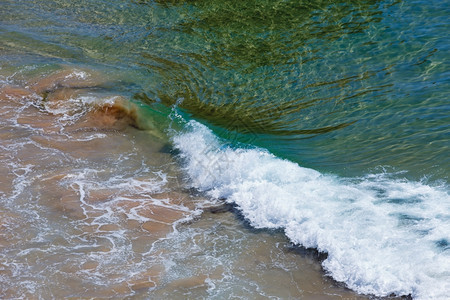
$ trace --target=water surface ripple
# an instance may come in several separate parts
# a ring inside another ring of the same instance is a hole
[[[443,299],[448,296],[449,239],[448,193],[450,119],[449,90],[449,1],[353,0],[125,0],[2,0],[0,4],[0,167],[1,297],[75,297],[83,295],[81,286],[88,281],[86,296],[156,296],[164,298],[173,290],[175,297],[219,298],[245,295],[246,287],[230,288],[247,277],[253,295],[285,298],[317,294],[355,296],[324,275],[322,271],[353,290],[376,297],[405,296],[421,299]],[[284,282],[297,282],[294,258],[281,251],[290,242],[329,254],[315,263],[314,284],[301,284],[281,291],[273,288],[268,278],[273,275]],[[269,261],[245,265],[239,274],[239,258],[231,259],[237,252],[217,252],[216,238],[204,238],[209,226],[227,224],[219,239],[237,240],[243,249],[253,249],[246,239],[258,246],[271,236],[264,253],[279,253]],[[188,256],[201,252],[214,267],[198,266]],[[217,216],[204,208],[225,203],[226,215]],[[259,271],[270,265],[278,271],[257,277],[250,275],[256,265]],[[119,258],[131,263],[119,271],[112,268]],[[77,276],[68,293],[53,283],[69,284]],[[175,258],[182,244],[187,246],[184,259]],[[255,236],[249,225],[270,230]],[[336,226],[319,218],[322,211]],[[160,213],[164,220],[153,220],[154,211]],[[387,254],[388,258],[379,258],[373,251]],[[239,217],[231,218],[230,206]],[[186,238],[190,235],[198,237],[190,243]],[[188,219],[194,223],[179,225]],[[225,267],[228,258],[234,262]]]

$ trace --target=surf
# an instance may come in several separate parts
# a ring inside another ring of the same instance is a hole
[[[191,121],[186,124],[184,131],[173,136],[173,143],[180,152],[179,156],[184,163],[184,170],[189,176],[191,185],[215,199],[223,199],[228,203],[234,204],[248,222],[255,228],[282,230],[292,242],[307,248],[314,248],[328,256],[321,264],[328,275],[359,293],[380,296],[398,295],[410,295],[416,299],[444,299],[450,291],[450,249],[448,245],[450,228],[450,199],[447,185],[432,186],[423,183],[410,181],[388,173],[368,174],[362,177],[342,178],[329,174],[324,174],[277,157],[262,148],[252,148],[233,147],[221,140],[207,127],[195,121]]]

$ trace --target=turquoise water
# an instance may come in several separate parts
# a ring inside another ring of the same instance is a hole
[[[359,293],[381,296],[408,295],[422,299],[442,299],[450,293],[448,268],[450,264],[449,199],[448,192],[450,119],[449,24],[450,4],[446,1],[264,1],[160,1],[134,0],[122,1],[2,0],[0,11],[0,71],[6,82],[23,83],[34,76],[51,73],[62,65],[97,70],[107,79],[97,86],[97,91],[119,95],[138,105],[142,123],[149,122],[158,129],[174,159],[179,159],[189,186],[213,198],[224,199],[234,205],[252,226],[258,228],[281,229],[292,242],[328,253],[329,257],[322,265],[327,274]],[[270,214],[272,207],[277,207],[279,214]],[[402,254],[409,259],[400,263]],[[328,221],[320,220],[322,212]]]
[[[122,92],[141,100],[172,105],[183,100],[179,106],[194,118],[212,126],[224,137],[261,146],[278,155],[314,168],[343,175],[360,175],[381,166],[407,172],[410,178],[448,181],[448,88],[448,4],[444,1],[271,1],[78,1],[2,1],[2,47],[3,65],[65,63],[80,65],[94,65],[120,75]]]

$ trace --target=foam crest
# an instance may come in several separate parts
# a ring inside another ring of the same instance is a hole
[[[279,158],[261,149],[235,149],[225,146],[209,129],[194,121],[190,121],[185,132],[174,136],[173,140],[186,164],[186,171],[192,180],[192,185],[216,198],[224,198],[228,202],[235,203],[252,225],[257,228],[283,229],[292,242],[327,253],[327,257],[322,264],[327,273],[337,280],[360,293],[380,296],[397,295],[410,295],[418,299],[446,299],[450,293],[450,213],[450,197],[446,186],[437,187],[396,178],[388,174],[371,174],[361,178],[340,178],[330,175],[326,175]]]

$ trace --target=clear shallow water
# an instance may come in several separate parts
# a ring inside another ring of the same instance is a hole
[[[105,204],[93,206],[84,203],[83,188],[94,191],[116,186],[118,190],[134,190],[135,177],[152,174],[140,188],[148,192],[133,194],[140,202],[160,204],[153,195],[168,191],[182,194],[164,196],[172,209],[180,210],[173,198],[193,197],[195,189],[206,193],[200,202],[220,200],[234,203],[254,228],[279,228],[293,242],[329,253],[322,264],[325,271],[336,280],[359,292],[383,296],[393,293],[421,298],[445,299],[449,292],[449,202],[448,189],[449,143],[448,4],[443,1],[313,1],[98,1],[2,1],[0,36],[1,74],[3,107],[2,207],[6,220],[11,219],[16,207],[21,208],[19,216],[34,215],[45,220],[52,202],[43,200],[42,190],[52,189],[52,185],[38,182],[48,172],[62,174],[53,188],[67,187],[52,198],[65,200],[75,189],[74,217],[91,223],[103,218],[120,227],[101,237],[114,241],[120,231],[128,242],[149,231],[138,231],[117,216],[124,208],[116,210]],[[129,270],[117,275],[97,266],[98,276],[116,276],[115,283],[142,284],[135,290],[149,289],[157,295],[167,295],[164,290],[152,290],[158,284],[152,279],[167,276],[156,270],[145,284],[141,275],[156,257],[149,255],[135,264],[142,266],[136,279]],[[198,215],[199,204],[194,200],[176,217],[167,211],[168,228],[188,215]],[[225,277],[215,276],[202,295],[232,295],[214,294],[234,271],[227,269]],[[5,259],[11,259],[14,251],[43,251],[38,247],[15,243],[4,247]],[[11,271],[12,266],[26,265],[22,262],[11,262],[4,271],[24,285],[30,281]],[[69,224],[51,219],[46,238]],[[92,192],[95,198],[118,201],[124,196],[115,193],[101,196]],[[151,233],[153,240],[160,240],[167,232]],[[76,238],[67,238],[74,241],[67,255],[75,252]],[[25,231],[18,234],[6,239],[21,239]],[[257,290],[271,285],[259,282]],[[76,236],[80,233],[68,232],[62,236]],[[86,217],[83,207],[93,211]],[[150,220],[138,219],[140,226]],[[126,288],[116,295],[127,295]],[[200,123],[186,123],[193,119]]]
[[[360,175],[381,165],[409,171],[409,177],[418,180],[425,176],[435,180],[448,179],[448,105],[447,101],[448,81],[448,4],[444,1],[403,2],[399,1],[225,1],[108,1],[79,1],[68,3],[64,1],[2,1],[2,47],[5,61],[21,64],[34,53],[31,63],[67,62],[109,68],[114,74],[123,73],[120,89],[137,99],[171,105],[184,99],[179,105],[196,118],[210,125],[216,125],[223,136],[261,146],[281,156],[315,168],[343,175]]]

